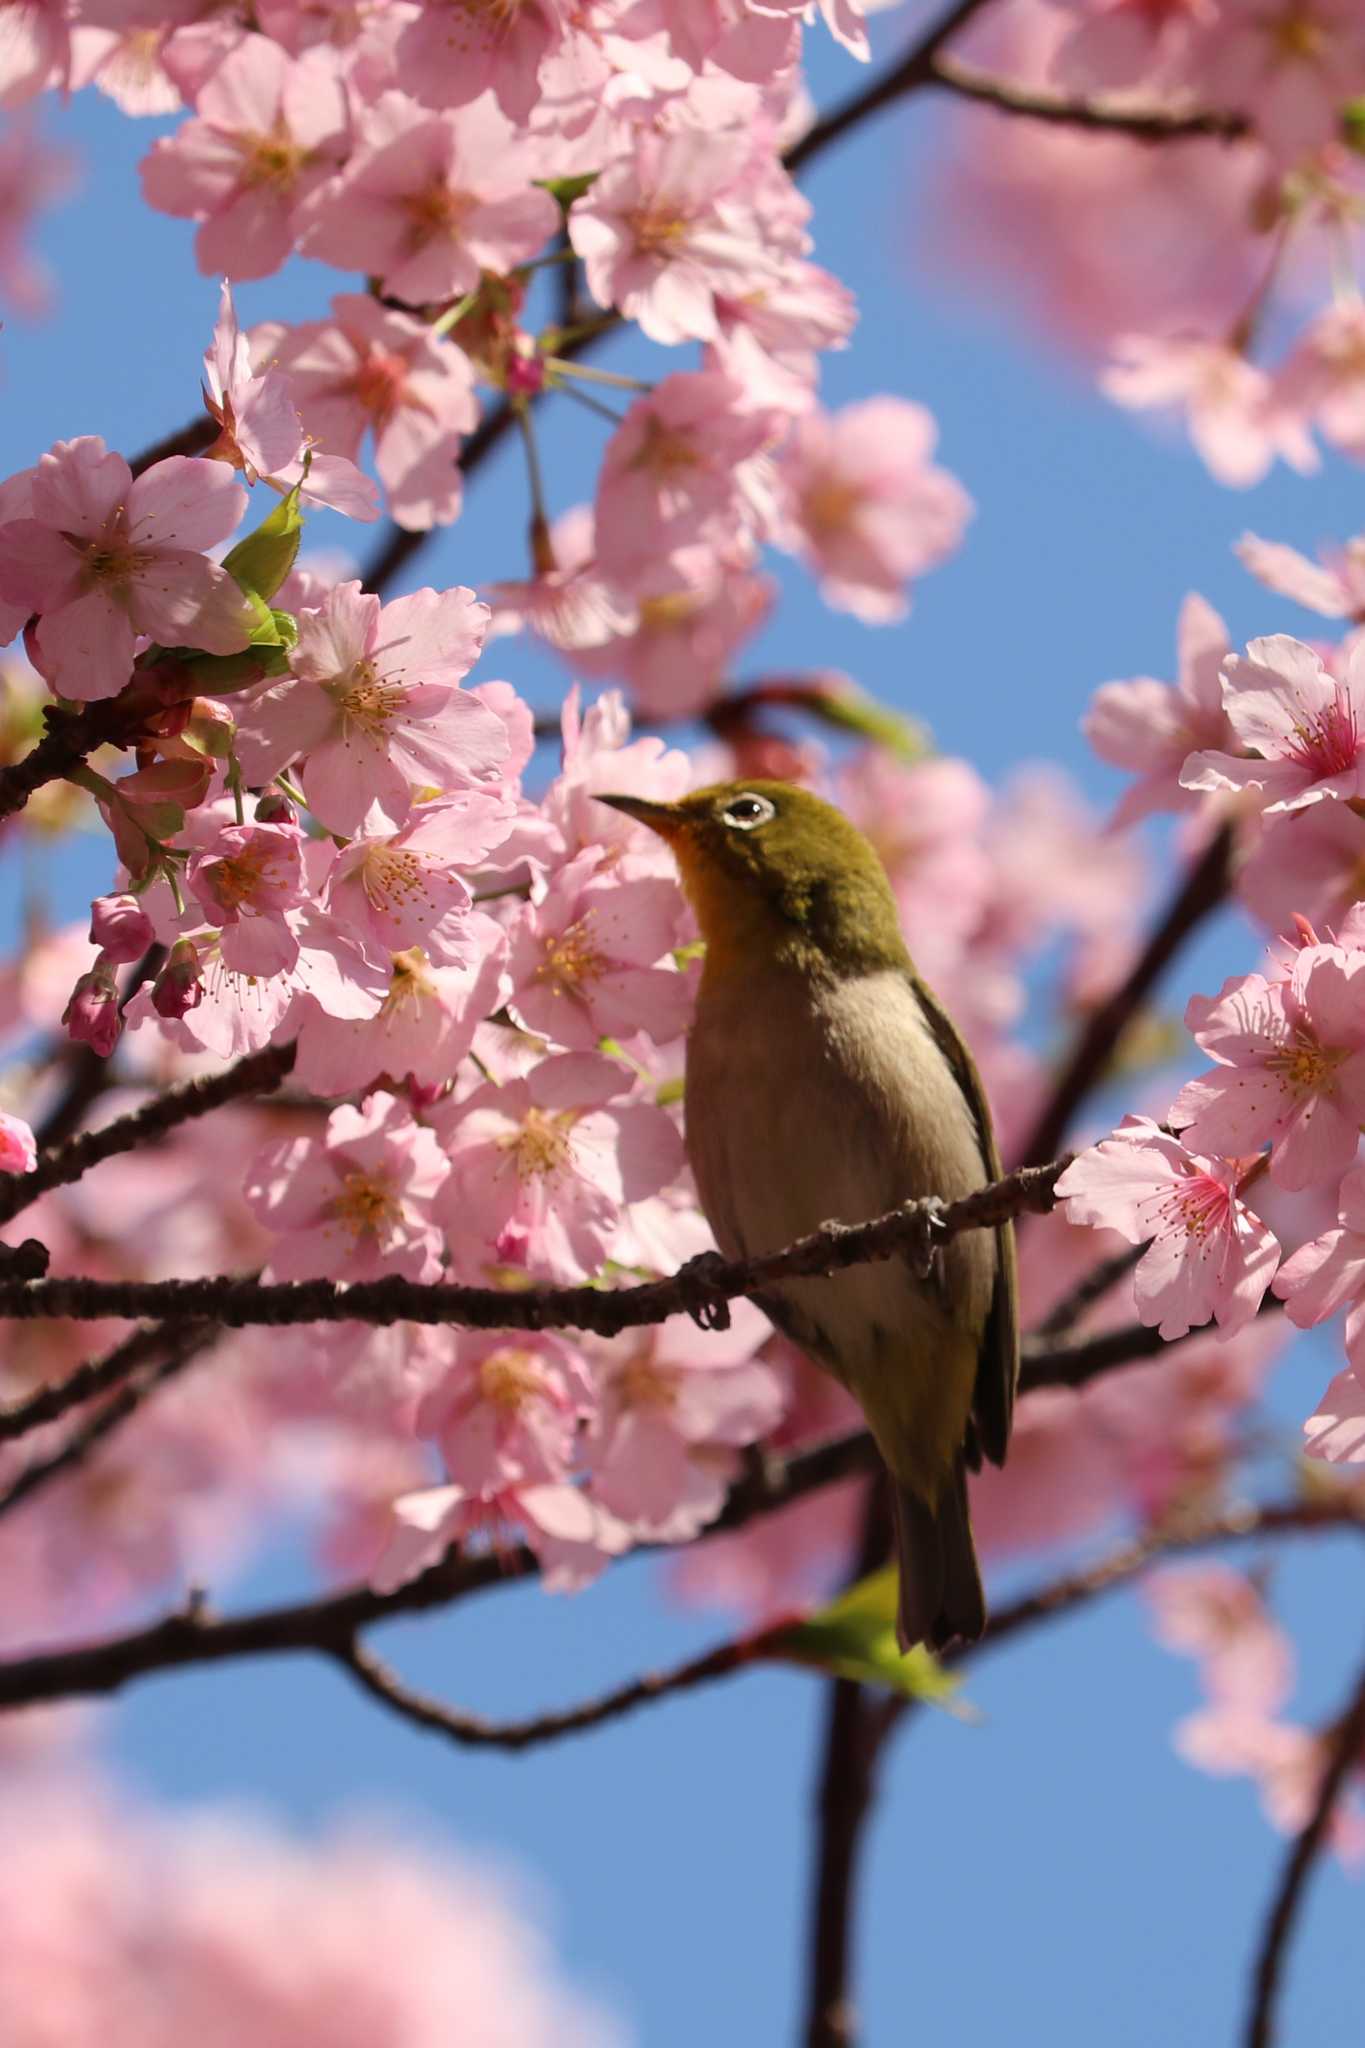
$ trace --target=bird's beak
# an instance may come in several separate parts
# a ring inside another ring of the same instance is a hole
[[[668,841],[675,837],[683,822],[677,805],[626,795],[597,795],[597,800],[643,824]]]

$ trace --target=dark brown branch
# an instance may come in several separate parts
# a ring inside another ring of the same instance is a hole
[[[596,1698],[567,1709],[502,1724],[456,1710],[407,1686],[365,1646],[354,1638],[333,1651],[334,1658],[364,1690],[398,1715],[462,1748],[491,1748],[516,1752],[615,1721],[642,1706],[736,1673],[767,1656],[790,1625],[785,1619],[755,1633],[732,1640],[667,1671],[643,1674]]]
[[[157,1357],[166,1348],[169,1333],[164,1325],[154,1324],[140,1327],[98,1359],[86,1361],[61,1380],[42,1386],[26,1398],[0,1408],[0,1442],[16,1440],[62,1417],[72,1409],[119,1386],[133,1371]]]
[[[112,1433],[123,1425],[163,1383],[176,1375],[213,1342],[218,1334],[210,1324],[174,1331],[161,1330],[159,1349],[167,1351],[163,1358],[135,1369],[109,1401],[75,1429],[58,1451],[26,1467],[0,1495],[0,1519],[51,1482],[81,1465]]]
[[[131,1150],[227,1103],[270,1091],[291,1071],[296,1051],[292,1043],[245,1056],[215,1075],[202,1076],[170,1089],[130,1113],[41,1154],[32,1173],[7,1177],[0,1184],[0,1227],[48,1190],[77,1180],[102,1160]]]
[[[1176,111],[1157,107],[1126,106],[1102,100],[1080,101],[1034,90],[963,65],[942,55],[931,64],[929,83],[1004,113],[1082,131],[1122,135],[1141,142],[1158,144],[1201,136],[1231,141],[1248,134],[1249,123],[1241,115],[1211,110]]]
[[[1310,1817],[1288,1852],[1264,1930],[1254,1970],[1251,2006],[1245,2036],[1247,2048],[1271,2048],[1275,2032],[1275,2006],[1289,1943],[1314,1869],[1326,1841],[1350,1771],[1359,1766],[1365,1743],[1365,1670],[1361,1668],[1344,1711],[1330,1732],[1328,1758]]]
[[[793,177],[840,138],[886,106],[937,82],[935,66],[940,53],[980,10],[985,0],[958,0],[901,59],[814,124],[785,155],[784,164]]]
[[[669,1278],[618,1289],[583,1286],[510,1291],[445,1283],[420,1284],[396,1277],[349,1285],[323,1280],[267,1285],[250,1278],[222,1276],[160,1282],[101,1281],[77,1276],[28,1282],[0,1281],[0,1317],[157,1318],[180,1321],[209,1319],[234,1327],[332,1321],[455,1323],[477,1328],[581,1328],[605,1335],[662,1321],[680,1311],[723,1327],[728,1301],[794,1275],[823,1274],[894,1255],[924,1241],[928,1209],[913,1203],[856,1226],[833,1221],[777,1253],[729,1263],[706,1255]],[[1053,1206],[1055,1183],[1069,1161],[1064,1159],[1014,1174],[935,1211],[934,1241],[968,1228],[990,1227],[1028,1210],[1043,1211]]]
[[[1163,916],[1152,931],[1137,961],[1121,985],[1090,1014],[1068,1055],[1039,1120],[1022,1149],[1020,1163],[1031,1166],[1053,1158],[1062,1145],[1076,1111],[1104,1077],[1126,1029],[1187,938],[1225,898],[1229,887],[1232,833],[1226,825],[1217,832],[1184,877]]]
[[[807,2048],[846,2048],[855,2039],[856,2018],[849,1995],[860,1849],[865,1825],[872,1806],[886,1725],[876,1710],[878,1705],[859,1682],[840,1676],[829,1685],[824,1743],[815,1804],[816,1842],[809,1914]],[[891,1538],[886,1482],[879,1477],[866,1488],[862,1524],[850,1584],[867,1574],[885,1560]]]
[[[128,460],[133,477],[138,477],[155,464],[173,456],[199,456],[219,438],[221,430],[217,422],[206,411],[159,441],[152,444]]]
[[[495,1552],[456,1553],[396,1589],[382,1593],[364,1584],[313,1600],[222,1619],[211,1618],[197,1605],[127,1634],[72,1648],[39,1652],[0,1663],[0,1710],[68,1697],[104,1695],[153,1672],[250,1656],[315,1652],[336,1656],[363,1630],[388,1619],[444,1607],[478,1593],[537,1575],[536,1556],[523,1545]],[[734,1531],[834,1483],[872,1470],[876,1455],[865,1431],[856,1431],[779,1460],[769,1460],[731,1487],[724,1509],[705,1535]],[[644,1544],[633,1555],[675,1547]]]

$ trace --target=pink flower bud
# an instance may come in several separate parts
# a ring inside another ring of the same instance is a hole
[[[19,1118],[0,1111],[0,1171],[15,1173],[32,1171],[36,1167],[37,1150],[33,1132],[28,1124]]]
[[[544,360],[537,354],[523,354],[514,348],[508,352],[505,367],[505,383],[507,391],[513,396],[536,395],[544,388],[546,376]]]
[[[256,801],[255,816],[257,823],[293,826],[298,825],[298,814],[295,807],[281,790],[268,790]]]
[[[128,892],[98,898],[91,905],[90,939],[112,963],[122,964],[138,960],[153,942],[155,934],[152,924],[136,897]]]
[[[93,969],[78,979],[61,1019],[73,1041],[90,1045],[100,1057],[108,1057],[114,1049],[123,1030],[118,1008],[118,993],[113,973],[113,962],[101,954]]]
[[[166,963],[153,986],[151,998],[153,1006],[159,1015],[169,1020],[179,1019],[201,1002],[204,994],[204,986],[200,976],[200,960],[192,940],[179,938],[172,947]]]

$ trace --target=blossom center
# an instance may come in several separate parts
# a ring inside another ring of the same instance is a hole
[[[426,897],[424,868],[419,858],[407,850],[380,846],[366,852],[361,871],[362,884],[367,901],[374,908],[392,916],[424,901]]]
[[[479,1368],[480,1390],[485,1401],[505,1414],[513,1416],[544,1393],[544,1383],[538,1354],[524,1348],[508,1347],[492,1352],[482,1361]]]
[[[1333,1085],[1337,1069],[1346,1057],[1346,1048],[1325,1048],[1317,1040],[1302,1032],[1296,1032],[1292,1040],[1270,1054],[1266,1060],[1266,1066],[1279,1075],[1294,1093],[1303,1096],[1325,1092]]]
[[[617,1386],[618,1397],[624,1407],[659,1411],[669,1409],[674,1405],[677,1389],[676,1373],[655,1363],[648,1354],[640,1354],[628,1361],[620,1374]]]
[[[278,130],[268,135],[248,134],[239,138],[238,146],[244,156],[243,179],[248,186],[267,186],[283,191],[294,184],[308,154],[287,133]]]
[[[1326,38],[1322,24],[1309,12],[1297,7],[1292,7],[1269,25],[1275,55],[1286,62],[1314,62],[1324,54]]]
[[[836,536],[846,531],[852,524],[861,502],[862,494],[858,487],[834,475],[816,479],[804,492],[802,498],[802,519],[809,532],[817,538]]]
[[[376,422],[381,422],[400,406],[405,392],[409,367],[407,359],[401,355],[376,348],[368,350],[353,379],[352,390],[357,400]]]
[[[600,976],[605,970],[607,963],[604,955],[590,938],[592,919],[590,913],[567,928],[547,945],[544,959],[537,970],[536,978],[551,985],[557,992],[571,993]]]
[[[1194,1167],[1185,1167],[1182,1178],[1165,1193],[1157,1205],[1156,1218],[1160,1225],[1180,1231],[1198,1243],[1227,1225],[1233,1197],[1226,1185]]]
[[[702,600],[693,593],[680,591],[640,599],[638,608],[641,630],[661,632],[685,625],[701,608]]]
[[[692,470],[699,466],[699,457],[694,447],[684,435],[675,432],[652,414],[646,419],[640,447],[630,467],[651,471],[656,477],[662,478]]]
[[[419,246],[436,239],[457,239],[466,217],[473,203],[470,195],[452,190],[442,182],[438,181],[407,197],[404,203],[411,225],[411,240]]]
[[[536,1106],[527,1111],[521,1127],[507,1142],[514,1153],[516,1170],[523,1181],[552,1174],[569,1163],[570,1157],[569,1129],[573,1120],[571,1112],[551,1116]]]
[[[366,1237],[377,1238],[400,1218],[400,1205],[386,1177],[359,1169],[353,1169],[341,1176],[341,1189],[332,1202],[332,1213],[356,1240]]]
[[[355,727],[372,739],[384,739],[404,700],[402,687],[383,681],[371,661],[358,662],[335,695],[344,724]]]
[[[1343,686],[1337,683],[1332,704],[1317,711],[1296,725],[1287,750],[1290,756],[1320,779],[1348,772],[1356,767],[1360,744],[1355,706]]]
[[[120,584],[130,581],[143,565],[137,551],[131,547],[88,542],[73,537],[73,543],[82,557],[82,580],[86,586]]]
[[[686,218],[661,206],[644,206],[628,214],[627,219],[637,254],[667,258],[678,255],[685,241],[690,223]]]
[[[436,996],[436,989],[427,972],[426,956],[423,949],[414,947],[392,955],[392,976],[390,986],[381,1006],[383,1015],[391,1016],[408,1003],[419,1004]]]

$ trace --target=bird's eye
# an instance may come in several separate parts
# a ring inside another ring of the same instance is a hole
[[[775,815],[775,807],[769,799],[754,793],[744,793],[737,797],[722,814],[724,822],[742,830],[752,830],[762,825]]]

